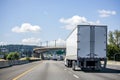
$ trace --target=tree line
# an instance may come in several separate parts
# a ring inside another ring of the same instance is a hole
[[[3,59],[8,60],[17,60],[21,57],[18,57],[21,55],[17,52],[13,52],[5,53],[0,52],[0,55],[3,55]]]
[[[108,35],[108,39],[107,52],[107,56],[109,60],[115,60],[120,61],[120,30],[117,30],[113,31],[109,31]]]

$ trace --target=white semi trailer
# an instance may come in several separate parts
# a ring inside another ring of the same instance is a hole
[[[82,70],[84,69],[88,69],[101,70],[101,69],[106,67],[107,60],[106,56],[107,42],[107,26],[105,25],[78,25],[72,32],[68,37],[66,41],[66,50],[65,65],[68,67],[72,67],[73,70],[77,69],[76,68],[76,66],[81,68]]]

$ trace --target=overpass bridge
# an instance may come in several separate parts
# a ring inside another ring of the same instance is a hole
[[[63,43],[61,44],[56,42],[53,44],[52,45],[48,44],[50,42],[46,42],[46,45],[42,45],[33,49],[33,56],[36,57],[41,57],[41,59],[44,59],[44,54],[47,53],[54,53],[59,50],[64,50],[65,52],[66,48],[65,43]]]

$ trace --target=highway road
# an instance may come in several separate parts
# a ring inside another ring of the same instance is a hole
[[[4,68],[0,69],[0,80],[120,80],[120,65],[108,65],[106,69],[102,69],[104,70],[97,72],[99,71],[81,71],[79,68],[77,71],[73,71],[71,68],[67,68],[65,67],[63,62],[61,61],[56,61],[48,60],[50,61],[45,60],[47,61],[39,61],[26,64],[22,65],[18,65],[6,68]]]

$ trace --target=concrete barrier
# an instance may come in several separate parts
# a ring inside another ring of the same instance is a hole
[[[8,61],[10,65],[18,65],[28,63],[30,62],[27,60],[10,60],[12,61]]]
[[[11,60],[9,61],[0,61],[0,68],[9,67],[10,66],[23,64],[29,63],[29,61],[27,60]]]
[[[10,66],[8,61],[0,61],[0,68],[6,67]]]
[[[40,61],[40,59],[33,59],[29,60],[12,60],[4,61],[0,61],[0,68],[9,67],[9,66],[18,65],[29,63],[29,62]]]

